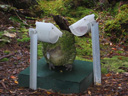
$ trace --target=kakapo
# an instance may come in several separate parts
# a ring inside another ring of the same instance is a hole
[[[75,59],[76,55],[75,39],[74,35],[70,32],[66,30],[61,30],[63,34],[62,37],[60,37],[58,41],[56,42],[58,43],[53,44],[44,42],[43,45],[43,53],[46,60],[49,65],[49,69],[55,68],[55,66],[65,66],[66,68],[66,70],[70,70],[71,72],[72,68],[72,65]],[[59,26],[63,26],[63,24],[60,25],[60,23],[59,25],[55,19],[54,17],[54,19],[56,22]],[[59,18],[62,19],[62,17]],[[61,22],[60,20],[59,22]]]

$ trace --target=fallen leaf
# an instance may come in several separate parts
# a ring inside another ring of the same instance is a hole
[[[21,58],[21,56],[17,56],[17,60],[20,60]]]
[[[63,73],[63,70],[60,70],[60,73]]]
[[[13,81],[17,84],[18,84],[18,81],[17,80]]]
[[[10,42],[10,40],[2,39],[0,39],[0,41],[5,42],[11,43]]]
[[[121,86],[121,84],[118,84],[118,86]]]
[[[37,90],[32,93],[37,93],[38,91]]]
[[[110,43],[110,47],[111,46],[114,44]]]
[[[115,48],[110,48],[113,50],[118,50]]]
[[[9,29],[9,30],[14,28],[15,27],[11,26],[7,28]]]
[[[49,95],[52,93],[48,91],[46,93]]]
[[[122,57],[118,57],[118,59],[122,60],[123,58]]]
[[[12,33],[6,32],[4,34],[5,36],[13,38],[16,37],[16,33]]]
[[[96,82],[97,87],[98,86],[101,86],[101,83]]]
[[[108,80],[105,80],[106,83],[108,83]]]
[[[16,77],[12,75],[13,76],[9,76],[11,77],[9,78],[16,79]]]
[[[108,77],[112,75],[109,73],[105,75]]]
[[[6,90],[6,86],[4,82],[1,82],[1,84]]]
[[[118,89],[122,89],[122,87],[118,87]]]
[[[91,95],[91,91],[88,91],[88,94]]]
[[[28,59],[29,64],[30,63],[30,59]]]
[[[0,93],[4,92],[3,91],[3,89],[0,89]]]
[[[11,91],[9,92],[14,94],[16,92],[14,91],[9,90]]]

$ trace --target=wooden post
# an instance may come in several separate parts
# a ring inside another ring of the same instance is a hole
[[[34,90],[38,89],[37,88],[37,31],[36,33],[35,29],[31,28],[29,29],[30,41],[30,76],[29,81],[30,79],[29,87]]]
[[[101,71],[100,58],[100,54],[99,39],[99,32],[98,23],[95,21],[91,23],[91,27],[92,39],[92,43],[93,57],[93,68],[94,80],[94,84],[97,85],[101,85]]]

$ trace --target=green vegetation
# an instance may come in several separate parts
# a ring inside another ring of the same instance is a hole
[[[2,31],[0,31],[0,38],[2,38],[4,32]]]
[[[108,20],[106,24],[105,25],[105,31],[108,36],[110,37],[112,38],[110,38],[112,42],[117,43],[115,42],[119,42],[123,40],[127,42],[128,38],[127,40],[128,30],[127,26],[128,22],[128,17],[127,19],[128,15],[127,12],[128,14],[128,5],[124,5],[120,8],[121,12],[117,14],[113,20]]]
[[[64,5],[63,0],[55,0],[57,1],[49,0],[39,0],[37,1],[40,7],[44,12],[44,15],[55,14],[55,15],[60,14],[60,12],[65,10],[64,7],[63,3]]]
[[[4,58],[0,60],[0,62],[5,62],[10,60],[8,58]]]
[[[95,18],[98,20],[100,29],[100,35],[101,37],[100,39],[101,43],[103,38],[108,39],[109,36],[110,41],[116,45],[120,42],[125,45],[128,41],[128,27],[127,29],[128,21],[128,4],[125,4],[120,7],[120,2],[116,2],[116,4],[110,3],[112,4],[105,4],[98,2],[98,0],[49,0],[37,0],[37,1],[39,5],[35,5],[29,8],[35,12],[40,12],[41,15],[36,14],[36,15],[41,17],[33,17],[25,16],[24,19],[19,17],[18,15],[14,16],[14,15],[9,17],[9,19],[14,25],[13,27],[17,26],[14,28],[7,30],[7,32],[12,33],[16,33],[16,39],[14,36],[14,38],[18,44],[21,43],[27,43],[31,40],[30,39],[28,31],[29,26],[33,27],[32,23],[28,25],[26,23],[27,19],[30,20],[37,20],[42,21],[42,17],[46,17],[48,19],[52,17],[51,16],[51,14],[64,16],[68,21],[71,24],[75,23],[78,20],[87,15],[91,14],[95,14]],[[89,37],[84,36],[82,37],[75,37],[76,41],[75,45],[76,47],[77,54],[76,58],[77,60],[81,60],[92,61],[92,45],[91,36]],[[105,58],[101,60],[102,64],[102,73],[107,73],[112,71],[117,72],[123,72],[127,71],[119,68],[120,67],[124,67],[122,66],[128,67],[128,63],[127,58],[123,57],[121,57],[124,59],[119,59],[120,57],[113,57],[111,58]],[[108,43],[100,44],[101,49],[107,49],[105,50],[110,50],[108,51],[101,50],[101,55],[104,56],[104,54],[109,54],[107,53],[113,52],[119,55],[126,52],[125,51],[125,50],[120,49],[115,51],[110,49],[110,45],[110,43],[106,42]],[[10,43],[12,38],[2,35],[6,32],[3,30],[4,31],[0,31],[0,46],[2,46],[7,43]],[[40,58],[43,56],[42,49],[42,42],[38,42],[38,58]],[[6,50],[4,53],[9,54],[10,52]],[[1,60],[3,61],[7,61],[7,58],[3,59]],[[52,21],[45,21],[49,22],[53,22],[51,18]]]
[[[123,57],[123,56],[115,56],[111,58],[105,58],[101,60],[101,68],[103,68],[101,69],[102,70],[102,73],[108,73],[108,72],[118,72],[118,73],[121,73],[121,72],[127,72],[127,68],[128,68],[128,57]],[[125,68],[122,67],[125,67]],[[126,69],[125,68],[126,68]]]
[[[38,58],[42,58],[43,56],[43,50],[42,46],[43,46],[42,42],[39,42],[38,45],[38,50],[37,55],[38,53]]]
[[[17,39],[18,42],[26,42],[30,41],[30,38],[29,37],[25,37],[21,39]]]
[[[78,37],[75,38],[76,42],[76,47],[78,57],[79,56],[87,56],[91,57],[92,55],[92,43],[91,38],[87,38],[83,37],[84,38]]]
[[[44,0],[46,1],[39,0],[38,3],[43,11],[44,11],[43,16],[50,16],[50,14],[59,15],[65,16],[71,25],[72,24],[81,18],[87,15],[91,14],[95,14],[95,18],[97,19],[101,18],[100,19],[104,20],[103,24],[101,25],[100,23],[100,30],[101,28],[105,33],[105,34],[101,32],[102,35],[107,38],[109,37],[111,41],[115,43],[115,44],[123,40],[124,40],[124,43],[128,41],[127,38],[128,33],[127,32],[128,27],[127,29],[128,15],[128,5],[126,4],[125,4],[122,6],[120,8],[121,11],[119,13],[119,7],[120,3],[118,2],[115,4],[112,3],[108,5],[108,2],[106,5],[101,3],[97,3],[97,5],[94,4],[96,3],[92,0],[89,3],[88,0],[55,0],[57,1],[51,0]],[[81,60],[92,61],[92,42],[90,37],[75,37],[76,41],[76,46],[77,54],[76,58],[77,60]],[[104,73],[105,74],[112,71],[117,72],[124,72],[127,70],[119,69],[119,67],[123,66],[127,66],[126,62],[128,61],[123,57],[120,57],[124,59],[122,60],[121,61],[118,57],[114,57],[112,58],[105,58],[101,60],[102,64],[102,69],[101,67],[102,73]],[[110,47],[108,42],[104,44],[106,45],[102,45],[101,43],[101,47],[105,48],[106,50]],[[42,56],[42,48],[40,44],[39,45],[37,45],[41,47],[38,47],[39,52],[38,55]],[[122,50],[118,50],[114,53],[121,54],[125,52],[126,51]],[[102,52],[101,55],[109,53],[101,51]],[[110,15],[111,13],[111,17],[110,17],[106,15]],[[114,52],[114,49],[113,51],[110,52]],[[105,29],[102,29],[103,27]],[[102,7],[102,12],[101,10]],[[119,64],[120,63],[122,64]]]
[[[11,52],[9,50],[5,50],[4,52],[5,54],[9,54]]]
[[[94,5],[94,4],[93,0],[91,0],[89,3],[88,0],[54,0],[56,1],[52,0],[45,0],[41,1],[43,0],[39,0],[37,1],[40,6],[40,9],[43,10],[43,16],[49,15],[47,16],[51,15],[49,14],[59,15],[71,17],[79,19],[80,18],[93,13],[95,12],[90,8],[87,7],[95,6]],[[86,4],[86,8],[85,6]]]
[[[3,45],[7,44],[11,42],[10,38],[9,38],[5,36],[4,35],[5,32],[4,31],[0,31],[0,47],[5,46]]]
[[[72,9],[67,15],[71,17],[77,18],[78,19],[82,18],[87,15],[91,14],[95,14],[97,13],[93,13],[95,12],[91,9],[83,7],[79,7],[76,9]]]
[[[18,37],[21,37],[16,40],[19,42],[26,42],[30,41],[30,37],[28,35],[28,29],[27,29],[24,27],[22,27],[22,29],[21,27],[19,31],[18,29],[19,33],[18,35],[21,35]]]
[[[111,58],[107,58],[101,59],[101,72],[104,74],[108,74],[106,73],[113,72],[118,73],[127,72],[128,64],[128,57],[120,56],[115,56]],[[76,56],[76,60],[80,60],[93,62],[92,61],[92,60],[87,59],[83,58],[80,56]]]

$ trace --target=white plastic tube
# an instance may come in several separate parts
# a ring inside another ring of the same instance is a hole
[[[29,77],[30,80],[29,87],[34,90],[38,89],[37,88],[37,33],[35,29],[31,28],[29,29],[30,41],[30,79]]]
[[[56,43],[58,41],[59,37],[63,36],[62,35],[62,32],[55,26],[51,23],[37,22],[36,23],[36,28],[38,39],[39,41],[51,43]]]
[[[92,22],[91,25],[92,38],[92,42],[93,56],[93,68],[94,80],[94,84],[97,85],[101,85],[101,72],[100,57],[100,53],[99,38],[99,31],[98,24],[95,20],[95,22]]]

